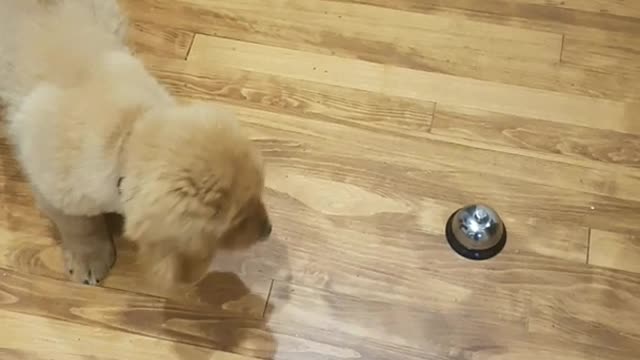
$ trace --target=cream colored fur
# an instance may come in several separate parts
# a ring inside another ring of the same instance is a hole
[[[115,212],[125,215],[125,234],[140,245],[140,256],[154,276],[165,284],[177,281],[197,281],[203,274],[218,247],[245,247],[269,235],[271,226],[262,199],[263,177],[262,160],[231,115],[210,104],[179,104],[145,69],[142,63],[131,54],[125,45],[126,23],[115,0],[0,0],[0,101],[6,102],[8,131],[16,153],[41,207],[61,231],[69,275],[77,281],[96,285],[106,276],[116,257],[101,214]]]

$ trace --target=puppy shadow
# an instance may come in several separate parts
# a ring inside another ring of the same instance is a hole
[[[123,238],[124,228],[124,219],[121,215],[113,213],[108,213],[104,215],[107,226],[114,240]]]
[[[273,359],[277,351],[277,341],[268,325],[268,320],[275,307],[267,301],[271,287],[271,280],[267,278],[240,275],[232,271],[211,271],[196,286],[175,290],[182,292],[173,297],[168,295],[154,321],[156,328],[164,338],[175,343],[172,348],[178,360],[211,360],[221,358],[221,352],[233,353],[260,359]],[[132,255],[132,245],[121,238],[124,221],[119,215],[107,214],[105,218],[112,235],[116,241],[116,246],[122,254],[123,266],[127,267]]]
[[[197,346],[201,349],[196,349],[176,343],[173,350],[180,360],[213,360],[221,357],[220,352],[232,353],[267,360],[273,359],[277,351],[277,342],[268,324],[268,314],[272,308],[263,296],[251,292],[249,288],[235,273],[210,273],[196,288],[197,294],[207,301],[209,309],[200,309],[195,313],[176,312],[176,304],[168,303],[164,311],[163,327],[172,334],[174,338],[183,338],[185,343]]]

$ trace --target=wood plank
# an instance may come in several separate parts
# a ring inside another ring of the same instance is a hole
[[[533,3],[496,0],[479,1],[475,0],[452,0],[444,2],[437,0],[402,0],[390,2],[381,0],[357,0],[358,3],[451,18],[460,18],[540,31],[547,31],[565,34],[565,47],[567,39],[571,39],[571,47],[577,41],[591,43],[595,39],[605,39],[604,46],[614,54],[620,51],[619,47],[607,46],[607,42],[617,42],[621,39],[627,39],[633,44],[640,33],[640,22],[633,18],[554,7]],[[637,80],[624,75],[610,76],[629,67],[635,67],[637,62],[629,61],[619,62],[619,68],[612,67],[605,72],[582,66],[576,66],[574,61],[563,62],[554,67],[537,67],[532,64],[520,67],[519,71],[510,75],[519,84],[556,91],[637,102],[640,91]],[[591,6],[593,1],[585,1],[585,6]],[[336,0],[351,3],[353,0]],[[577,55],[569,58],[581,58]],[[595,52],[602,53],[596,48]]]
[[[277,330],[281,323],[297,329],[299,338],[341,338],[346,334],[358,341],[386,345],[388,354],[381,353],[369,354],[356,352],[352,355],[344,358],[383,359],[426,359],[443,360],[450,359],[451,354],[461,353],[462,344],[443,339],[444,332],[454,321],[455,315],[448,316],[440,312],[440,308],[431,310],[426,306],[416,308],[345,295],[276,281],[270,302],[280,310],[272,315],[271,320]],[[483,321],[492,321],[490,315],[477,320],[475,316],[468,319],[468,326],[486,329],[488,324]],[[502,332],[513,331],[518,328],[516,320],[504,319],[505,325]],[[525,309],[515,307],[523,305],[515,298],[512,304],[512,315]],[[321,359],[305,353],[303,357],[284,357],[288,358]],[[457,313],[458,305],[451,303],[448,309]],[[439,324],[440,331],[434,327],[435,322]]]
[[[431,124],[435,103],[373,92],[329,85],[262,73],[215,65],[199,66],[190,62],[176,61],[144,56],[146,65],[161,82],[176,95],[182,98],[196,100],[229,102],[240,106],[267,109],[284,114],[299,115],[325,121],[334,122],[385,134],[393,133],[406,137],[421,137],[426,134]]]
[[[558,122],[574,125],[640,134],[640,122],[634,121],[640,112],[640,105],[628,104],[614,101],[481,81],[442,74],[431,73],[383,65],[360,60],[343,59],[332,56],[279,48],[206,36],[196,35],[189,60],[201,66],[222,65],[253,71],[363,90],[379,92],[384,94],[420,100],[464,106],[514,115]],[[274,61],[261,61],[266,56]],[[609,122],[602,122],[602,118],[608,118]]]
[[[111,288],[158,296],[167,297],[195,308],[210,310],[218,310],[223,309],[243,315],[258,318],[262,316],[270,286],[270,280],[264,277],[256,276],[245,276],[238,278],[232,274],[216,273],[209,274],[202,282],[195,286],[186,288],[178,287],[167,290],[158,289],[147,283],[135,266],[135,255],[131,250],[118,244],[119,255],[118,262],[105,282],[104,286]],[[68,280],[64,273],[62,253],[60,246],[48,236],[44,235],[33,236],[21,235],[6,231],[2,231],[0,262],[0,266],[26,273],[40,275],[55,279]]]
[[[633,272],[640,273],[640,262],[637,260],[640,259],[640,237],[629,234],[616,233],[592,229],[591,232],[589,252],[589,263],[593,265]]]
[[[485,295],[472,291],[457,297],[450,294],[450,302],[432,304],[428,298],[425,303],[412,306],[373,300],[365,297],[358,297],[335,293],[324,290],[276,281],[269,302],[280,310],[271,316],[275,324],[289,321],[299,326],[304,322],[311,323],[311,327],[301,326],[301,336],[312,336],[318,330],[335,330],[364,339],[368,338],[377,342],[387,342],[398,347],[412,349],[416,352],[430,352],[432,356],[445,359],[447,353],[460,351],[464,344],[446,341],[447,336],[458,337],[464,332],[464,326],[486,330],[495,328],[499,331],[490,335],[498,337],[514,332],[523,334],[526,330],[526,323],[529,309],[528,294],[515,292],[509,294],[510,298],[496,307],[492,314],[487,311],[481,298]],[[431,292],[440,290],[434,287]]]
[[[74,354],[80,359],[86,359],[88,349],[100,349],[107,344],[125,342],[139,348],[135,359],[144,359],[166,353],[162,358],[191,359],[273,359],[276,354],[278,359],[299,359],[302,353],[305,359],[339,359],[358,358],[353,354],[362,354],[372,360],[395,359],[424,359],[410,351],[404,352],[385,343],[355,337],[347,333],[340,336],[319,333],[312,337],[302,337],[301,329],[287,322],[268,319],[268,323],[261,320],[246,319],[225,311],[203,311],[159,298],[101,288],[81,286],[41,277],[25,275],[0,269],[0,320],[17,332],[12,336],[3,336],[0,340],[0,355],[4,352],[19,359],[31,359],[52,350],[54,358],[65,359],[66,352]],[[278,313],[280,304],[270,305],[267,316]],[[105,350],[104,359],[111,359],[113,354]],[[129,348],[116,347],[120,353]],[[29,324],[18,324],[22,320]],[[228,354],[238,353],[244,356]]]
[[[434,227],[433,234],[426,231],[421,232],[411,220],[411,215],[382,214],[366,218],[364,214],[348,216],[329,216],[319,210],[313,210],[321,200],[314,203],[310,200],[283,193],[269,197],[269,202],[274,210],[274,223],[277,230],[273,241],[258,248],[241,258],[228,258],[230,268],[237,267],[249,272],[267,274],[276,278],[364,298],[418,306],[426,305],[441,306],[450,302],[452,297],[463,296],[473,289],[491,287],[492,304],[498,307],[502,306],[513,289],[508,284],[502,289],[496,289],[495,283],[481,281],[475,277],[469,279],[461,274],[464,268],[475,273],[487,269],[494,269],[498,272],[504,271],[504,278],[496,277],[509,283],[512,277],[519,279],[519,270],[512,272],[514,268],[543,273],[554,270],[554,278],[566,271],[569,275],[574,272],[573,266],[569,271],[566,259],[554,261],[527,251],[518,251],[518,245],[526,242],[543,245],[548,235],[542,234],[538,237],[534,229],[543,230],[549,222],[538,222],[520,239],[519,230],[511,220],[507,220],[511,235],[507,249],[496,261],[476,266],[458,258],[447,246],[442,233],[442,217],[446,217],[450,211],[444,211],[440,214],[425,203],[423,222],[433,221]],[[305,185],[309,188],[309,183],[288,182],[288,188]],[[457,276],[448,269],[459,265],[460,272]],[[565,228],[567,236],[576,236],[571,230]],[[553,282],[553,279],[538,279],[546,283]],[[376,211],[372,203],[368,203],[370,211]],[[340,197],[329,201],[341,202]],[[295,177],[289,169],[289,177]],[[436,293],[428,289],[438,288]]]
[[[640,81],[640,41],[637,35],[626,35],[613,36],[610,34],[601,34],[597,36],[582,37],[569,35],[565,37],[562,59],[563,63],[570,64],[591,71],[607,74],[612,79],[609,81],[617,81],[620,86],[634,86],[629,83]]]
[[[219,360],[258,360],[255,358],[180,344],[148,337],[101,328],[80,325],[38,316],[8,311],[0,308],[0,320],[10,331],[0,336],[0,357],[5,360],[109,360],[120,358],[124,353],[130,360],[148,360],[160,358],[170,360],[196,359]]]
[[[514,3],[523,4],[530,4],[568,9],[572,9],[577,10],[602,14],[611,14],[626,17],[633,17],[640,18],[640,3],[634,0],[591,0],[587,1],[581,0],[513,0]]]
[[[454,0],[445,2],[436,0],[403,0],[390,2],[377,0],[356,0],[360,4],[378,6],[383,8],[413,12],[455,20],[471,20],[522,29],[562,33],[575,39],[589,40],[602,37],[615,39],[622,37],[637,38],[640,33],[640,24],[636,19],[614,15],[582,11],[573,9],[552,7],[535,3],[494,0],[479,1],[473,0]],[[500,82],[574,94],[638,102],[640,91],[637,81],[620,76],[613,78],[610,74],[574,66],[571,62],[551,65],[536,63],[521,64],[509,63],[501,64],[494,62],[497,68],[502,68],[502,72],[490,73],[485,70],[478,74],[448,73],[479,79],[488,79]],[[426,70],[434,69],[434,67],[418,67],[403,63],[402,66]],[[352,4],[353,0],[339,0],[337,1]],[[636,63],[629,63],[633,67]]]
[[[177,2],[127,3],[132,17],[145,21],[154,21],[210,35],[313,52],[466,77],[584,95],[596,95],[616,99],[621,98],[640,101],[639,89],[634,82],[629,82],[626,87],[621,87],[606,76],[597,72],[584,76],[586,71],[559,64],[562,37],[553,33],[553,40],[548,39],[551,33],[521,29],[517,27],[471,21],[466,17],[450,17],[445,14],[416,14],[347,3],[321,2],[305,2],[284,6],[279,2],[209,2],[189,0],[182,0]],[[368,38],[371,23],[380,28],[375,41]],[[539,55],[544,57],[545,61],[537,61]],[[325,14],[319,18],[315,12]],[[268,12],[271,16],[260,15]]]
[[[462,145],[523,155],[563,163],[601,169],[607,173],[620,172],[634,174],[632,170],[602,162],[595,163],[582,157],[576,156],[570,158],[552,153],[544,153],[523,148],[495,146],[496,142],[482,142],[475,138],[454,137],[426,131],[431,125],[435,103],[393,96],[383,95],[370,91],[364,91],[302,80],[209,64],[202,66],[188,62],[176,62],[145,56],[145,60],[149,69],[167,86],[175,93],[182,97],[193,99],[229,102],[242,106],[258,108],[280,113],[295,115],[343,124],[386,134],[393,134],[405,137],[453,142]],[[584,132],[583,137],[588,133],[608,136],[593,140],[607,149],[606,143],[610,137],[615,146],[619,146],[621,140],[625,141],[626,151],[631,153],[611,155],[616,159],[622,157],[633,157],[633,145],[624,139],[634,139],[635,135],[596,131],[585,128],[577,128]],[[546,122],[551,127],[570,130],[572,126]],[[465,108],[465,112],[491,113]],[[513,116],[512,118],[528,122],[533,120]],[[440,110],[444,107],[456,108],[440,103]],[[503,114],[494,114],[502,118],[508,118]]]
[[[423,359],[448,359],[455,355],[473,358],[501,358],[538,359],[542,357],[553,359],[630,359],[637,354],[640,343],[633,340],[633,335],[615,332],[630,328],[640,318],[633,312],[638,306],[637,298],[618,302],[627,319],[619,325],[605,313],[613,310],[604,295],[615,289],[615,282],[605,290],[599,284],[592,284],[588,276],[577,275],[573,283],[567,278],[567,289],[553,286],[532,294],[523,289],[509,293],[511,302],[493,303],[495,289],[503,287],[500,280],[486,285],[489,287],[470,290],[464,294],[450,294],[449,300],[435,304],[429,301],[415,307],[377,301],[364,297],[356,297],[283,282],[275,282],[270,302],[280,310],[271,317],[274,324],[286,323],[300,328],[300,337],[313,337],[326,331],[342,332],[371,341],[388,342],[398,349],[423,353]],[[572,306],[544,306],[538,299],[541,292],[557,302],[566,301],[577,288],[587,295],[590,301],[582,306],[577,298]],[[542,310],[549,316],[559,318],[565,315],[564,308],[569,308],[573,317],[557,327],[542,328]],[[582,337],[573,339],[563,332],[568,328],[581,332]],[[525,283],[530,279],[542,274],[531,274],[520,279]],[[472,277],[475,272],[460,270]],[[430,288],[431,294],[441,289]],[[597,315],[589,314],[589,310],[595,310]],[[600,326],[602,331],[592,331]]]
[[[223,309],[217,309],[197,307],[157,297],[105,288],[78,285],[45,277],[23,274],[0,268],[0,311],[16,313],[39,318],[61,321],[72,330],[74,326],[93,329],[88,334],[112,334],[127,342],[150,337],[159,343],[179,343],[192,344],[209,349],[205,353],[216,354],[210,350],[230,351],[240,349],[256,340],[252,337],[245,337],[242,331],[246,325],[251,327],[256,334],[265,331],[264,321]],[[268,333],[261,333],[258,338],[262,341],[260,348],[248,348],[241,352],[248,356],[268,357],[272,354],[274,341],[273,336]],[[61,338],[61,344],[63,348],[74,343],[77,335],[72,333],[71,338]],[[172,323],[179,323],[200,329],[198,331],[174,328]],[[29,328],[22,326],[15,329],[29,334]],[[242,283],[239,282],[235,291],[242,290]],[[209,294],[215,296],[229,296],[226,294]],[[0,341],[0,348],[8,346]],[[40,323],[50,321],[41,319]],[[143,347],[139,352],[144,353]],[[3,336],[3,340],[9,337]]]
[[[387,151],[398,151],[401,147],[403,151],[402,161],[408,166],[429,167],[435,171],[440,171],[444,168],[465,169],[476,168],[476,163],[485,163],[482,169],[476,170],[492,174],[501,174],[507,177],[513,177],[529,182],[555,186],[565,189],[578,189],[584,192],[616,196],[608,191],[616,190],[631,200],[638,180],[637,173],[613,172],[609,169],[601,170],[569,164],[546,161],[527,157],[525,161],[521,156],[476,148],[472,151],[465,145],[454,145],[441,138],[428,138],[432,141],[399,139],[388,134],[375,134],[366,135],[372,147],[387,147]],[[240,105],[235,100],[242,98],[232,94],[227,96],[228,90],[247,84],[248,90],[233,90],[236,92],[255,93],[253,82],[245,82],[241,72],[222,81],[218,79],[208,80],[199,74],[220,74],[232,71],[208,64],[202,66],[189,61],[181,63],[168,63],[163,61],[159,64],[148,63],[161,80],[177,95],[206,97],[220,99],[231,98],[233,103]],[[344,124],[338,120],[335,124],[322,124],[331,114],[327,113],[328,117],[313,117],[317,126],[325,129],[317,131],[349,131],[357,138],[363,138],[358,129],[341,129]],[[250,114],[251,110],[238,106],[237,111],[247,117],[266,117],[273,118],[273,128],[281,127],[286,119],[297,124],[296,118],[270,115],[261,113]],[[284,99],[265,107],[269,111],[281,113],[283,108],[277,104],[297,101]],[[269,94],[264,91],[277,89],[277,85],[258,88],[263,95],[253,97],[259,99]],[[268,77],[270,84],[277,84],[282,77]],[[385,161],[393,163],[399,160],[392,156]],[[494,162],[488,164],[482,159],[495,158]],[[287,112],[294,113],[295,108],[285,106]],[[353,137],[345,137],[343,141],[352,142]],[[296,111],[298,116],[302,115],[306,118],[304,111]],[[176,73],[187,74],[187,77],[178,77]],[[255,107],[255,101],[245,97]],[[428,164],[425,164],[425,154],[428,154]],[[612,181],[616,182],[615,186],[606,185]],[[337,147],[345,147],[344,143],[339,143]],[[562,173],[562,178],[552,175]],[[380,155],[386,158],[390,153]],[[333,134],[326,137],[342,136]],[[259,105],[269,105],[267,101]],[[305,122],[311,127],[313,123]],[[303,134],[309,132],[301,130]],[[202,95],[193,95],[198,92]],[[324,109],[316,106],[318,110]]]
[[[447,358],[445,354],[472,354],[490,357],[499,354],[505,358],[536,359],[543,355],[552,359],[632,359],[640,343],[633,338],[639,333],[634,326],[638,320],[638,277],[566,262],[535,257],[515,256],[510,260],[503,254],[490,264],[475,265],[466,261],[458,262],[432,251],[431,256],[424,258],[422,267],[408,263],[398,253],[379,250],[377,259],[368,271],[376,273],[383,292],[394,294],[393,300],[383,300],[371,282],[361,290],[360,283],[372,275],[350,266],[349,261],[359,253],[347,255],[328,264],[329,253],[334,258],[348,250],[326,249],[317,246],[304,252],[296,250],[304,235],[279,234],[288,245],[285,252],[262,253],[259,261],[249,260],[242,266],[265,272],[263,265],[268,253],[276,260],[289,255],[290,273],[277,269],[280,276],[296,283],[292,285],[275,283],[270,302],[280,309],[272,318],[277,322],[284,322],[300,327],[301,337],[312,336],[328,329],[346,331],[357,336],[368,336],[394,341],[397,347],[428,351],[433,358]],[[396,296],[403,291],[405,279],[412,287],[429,289],[421,295],[416,294],[419,300],[408,305]],[[624,309],[619,316],[628,318],[620,323],[606,315],[614,309]],[[429,268],[425,275],[407,278],[406,266],[412,268],[413,273]],[[402,259],[404,264],[388,268],[384,265],[388,258]],[[572,328],[582,336],[574,340],[563,331]],[[296,284],[319,287],[329,290],[319,292],[315,289],[300,289]],[[296,264],[307,252],[314,255],[302,264]],[[568,309],[571,315],[565,323],[557,324]],[[343,237],[350,243],[362,244],[352,237]],[[341,274],[338,269],[346,266],[350,268]],[[296,323],[296,319],[304,319],[304,324]],[[553,306],[547,306],[545,301],[553,301]],[[579,305],[585,298],[588,305]],[[463,347],[450,349],[447,345]],[[575,293],[586,295],[576,298]]]
[[[431,129],[432,133],[448,137],[467,140],[474,143],[479,142],[501,146],[523,149],[548,154],[557,154],[578,160],[591,160],[637,168],[640,167],[640,136],[636,135],[562,124],[534,119],[515,116],[444,104],[438,104]]]
[[[596,355],[593,349],[585,352],[585,358],[597,359],[611,357],[618,357],[624,359],[634,359],[640,351],[640,335],[637,328],[638,319],[638,296],[637,292],[618,289],[615,284],[602,284],[590,286],[583,284],[569,284],[564,292],[559,292],[553,296],[545,292],[538,292],[532,295],[532,308],[529,329],[533,336],[541,335],[554,338],[558,342],[565,345],[565,349],[587,348],[595,345],[599,348]]]
[[[536,1],[545,1],[546,4],[532,3],[527,0],[485,0],[481,1],[473,0],[449,0],[445,2],[438,0],[399,0],[391,2],[383,0],[333,0],[339,2],[358,3],[406,11],[438,15],[465,17],[480,21],[542,31],[573,34],[584,33],[591,34],[595,32],[608,31],[617,33],[634,34],[640,33],[640,23],[633,17],[584,11],[563,7],[548,7],[545,0],[532,0]],[[593,0],[583,2],[588,6],[593,7]],[[576,0],[573,5],[581,1]],[[606,4],[612,4],[608,0]]]
[[[438,140],[493,150],[500,137],[489,142],[478,141],[478,134],[468,139],[462,136],[455,136],[450,132],[439,136],[443,129],[438,129],[430,134],[426,132],[431,126],[434,103],[394,96],[383,95],[370,91],[364,91],[285,77],[208,64],[203,67],[191,63],[173,62],[158,58],[145,56],[146,63],[152,72],[167,86],[180,96],[191,99],[223,101],[240,105],[345,124],[363,129],[407,137]],[[594,163],[587,157],[575,156],[568,159],[551,152],[527,151],[535,147],[532,143],[525,147],[496,149],[500,151],[542,158],[556,162],[566,162],[576,165],[600,168],[608,172],[619,171],[625,172],[627,169],[619,167],[612,168],[604,163]],[[605,132],[582,128],[586,134],[590,133],[597,137],[603,134],[619,136],[611,138],[616,147],[620,136],[624,139],[635,139],[634,135],[620,134],[613,132]],[[610,161],[626,163],[619,157],[633,159],[633,143],[624,142],[631,154],[612,154]],[[594,140],[601,145],[593,151],[605,152],[609,136]],[[569,131],[575,127],[547,122],[548,126]],[[491,113],[466,108],[464,112]],[[535,121],[513,116],[513,120]],[[440,110],[444,107],[454,108],[441,103]],[[494,114],[506,119],[504,114]],[[468,131],[473,131],[472,125]]]
[[[195,36],[193,32],[171,28],[164,25],[159,25],[151,23],[139,22],[132,22],[129,27],[128,33],[129,44],[134,52],[152,54],[169,58],[174,58],[185,59],[187,55],[194,37]]]
[[[462,296],[476,287],[472,281],[442,277],[440,267],[453,263],[461,265],[467,263],[450,250],[444,238],[444,222],[455,206],[438,208],[438,202],[422,204],[423,208],[405,215],[391,213],[340,215],[329,215],[316,208],[322,199],[313,201],[288,193],[277,193],[269,196],[276,231],[272,241],[242,254],[224,254],[214,269],[220,271],[255,273],[364,298],[415,306],[430,305],[441,306],[453,297]],[[543,221],[512,216],[506,211],[505,218],[510,235],[509,242],[500,260],[507,263],[567,255],[559,261],[565,263],[567,259],[584,264],[585,233],[580,229],[554,225]],[[492,292],[494,306],[500,306],[510,298],[510,289]],[[380,212],[382,204],[367,202],[369,212]],[[334,199],[324,197],[326,202],[335,202],[338,207],[346,200],[340,196]],[[287,182],[288,187],[306,185],[310,183]],[[345,205],[343,212],[354,211]],[[439,292],[432,292],[430,288],[438,288]],[[290,173],[290,177],[300,177]]]
[[[284,5],[278,0],[229,2],[214,0],[184,0],[172,1],[145,0],[123,3],[132,18],[152,22],[162,21],[166,24],[204,34],[215,35],[277,46],[294,45],[301,50],[311,50],[326,53],[351,53],[355,57],[363,56],[379,58],[383,55],[378,50],[391,54],[388,44],[396,44],[415,59],[442,57],[444,53],[449,57],[456,55],[463,57],[473,55],[490,58],[518,59],[528,61],[557,62],[561,43],[561,35],[513,28],[467,20],[452,21],[444,17],[396,11],[374,7],[325,0]],[[373,23],[379,28],[376,38],[377,45],[370,41],[370,27]],[[361,47],[353,47],[353,43],[361,43]],[[274,29],[279,29],[275,37]],[[175,17],[176,12],[183,16]]]

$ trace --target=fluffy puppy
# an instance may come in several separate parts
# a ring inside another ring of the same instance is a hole
[[[271,225],[262,197],[264,175],[261,157],[230,114],[208,104],[180,104],[151,76],[125,46],[126,23],[115,0],[0,0],[0,97],[7,106],[7,127],[16,155],[31,185],[40,208],[55,224],[61,235],[68,273],[73,280],[94,285],[105,279],[115,260],[115,250],[102,214],[112,212],[125,215],[124,235],[138,243],[140,260],[163,286],[176,282],[196,283],[203,275],[218,248],[245,248],[270,236]]]

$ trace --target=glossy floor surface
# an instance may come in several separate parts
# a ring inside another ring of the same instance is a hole
[[[174,359],[182,360],[317,359],[346,360],[632,360],[640,358],[640,1],[632,0],[125,0],[121,2],[132,20],[131,44],[158,78],[180,98],[219,101],[234,109],[264,153],[267,161],[268,200],[275,226],[274,239],[249,253],[221,256],[210,275],[200,286],[164,294],[144,283],[134,270],[132,249],[123,242],[116,268],[103,288],[74,285],[64,279],[60,252],[48,222],[38,211],[4,139],[0,146],[0,359],[129,360]],[[472,202],[487,202],[501,213],[509,230],[508,245],[500,256],[485,262],[468,262],[451,251],[443,236],[445,220],[454,209]]]

